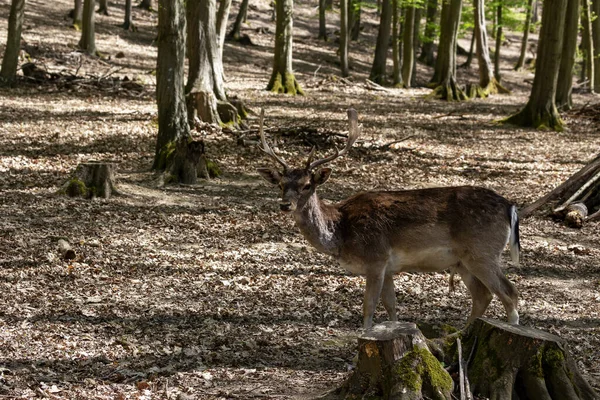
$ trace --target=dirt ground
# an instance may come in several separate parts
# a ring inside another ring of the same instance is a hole
[[[101,399],[305,399],[340,384],[352,366],[361,314],[364,279],[347,274],[328,257],[316,253],[302,238],[289,216],[278,213],[277,191],[258,178],[255,168],[271,165],[254,144],[240,145],[257,139],[253,132],[202,132],[209,155],[224,170],[221,178],[191,186],[158,186],[158,179],[150,170],[157,131],[154,75],[156,14],[134,9],[137,32],[122,31],[123,4],[110,3],[110,17],[97,15],[97,45],[103,60],[86,57],[75,51],[79,36],[66,17],[72,2],[28,0],[23,38],[28,55],[51,72],[89,77],[87,83],[67,89],[48,83],[0,91],[0,398]],[[247,124],[257,126],[256,111],[264,106],[271,139],[288,161],[300,164],[314,143],[323,155],[344,141],[333,134],[346,131],[345,111],[350,105],[358,109],[364,133],[348,156],[335,161],[333,177],[321,190],[322,197],[336,201],[359,190],[414,188],[457,185],[489,186],[522,207],[549,191],[598,153],[598,125],[574,113],[564,115],[569,129],[561,134],[502,126],[494,122],[522,108],[529,94],[532,72],[512,72],[518,51],[518,37],[504,47],[503,82],[514,93],[463,103],[448,103],[426,99],[427,88],[372,91],[364,83],[369,71],[377,24],[374,10],[366,10],[361,40],[351,43],[351,81],[336,79],[338,69],[334,33],[339,14],[328,13],[330,42],[316,41],[318,19],[315,1],[296,3],[295,70],[307,96],[293,98],[264,91],[269,77],[274,25],[270,21],[269,4],[253,2],[244,30],[256,45],[225,44],[225,68],[228,92],[243,99],[253,111]],[[506,266],[505,272],[520,292],[521,324],[553,332],[568,341],[582,373],[600,390],[600,225],[597,221],[574,231],[539,214],[521,222],[522,266]],[[463,326],[471,308],[465,285],[448,294],[448,273],[400,275],[396,279],[399,312],[403,320]],[[112,160],[118,164],[118,176],[124,196],[92,201],[62,197],[56,193],[78,163],[89,160]],[[104,77],[132,80],[144,85],[136,90],[100,88],[92,83]],[[62,261],[55,248],[58,238],[69,239],[79,256],[73,262]],[[0,51],[4,51],[9,1],[0,3]],[[470,70],[459,70],[460,83],[476,81],[476,61]],[[497,298],[487,311],[487,317],[506,318]],[[429,79],[432,70],[419,64],[417,75],[421,85]],[[576,109],[599,98],[576,94]],[[385,320],[383,307],[378,308],[375,320]]]

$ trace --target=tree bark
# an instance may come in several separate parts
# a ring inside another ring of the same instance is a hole
[[[82,24],[83,8],[83,0],[75,0],[74,2],[73,17],[73,25],[77,30],[81,29]]]
[[[456,81],[456,43],[462,5],[462,0],[443,0],[441,19],[441,28],[438,55],[435,66],[434,75],[431,81],[436,87],[430,96],[449,101],[458,101],[467,100],[468,96],[464,92],[458,85]]]
[[[402,85],[401,66],[401,61],[402,59],[401,54],[402,44],[400,40],[402,27],[401,22],[401,10],[400,6],[401,0],[392,0],[392,55],[393,63],[392,82],[395,87]]]
[[[494,399],[509,399],[513,398],[551,400],[589,400],[598,399],[597,394],[583,378],[569,353],[567,344],[560,338],[546,332],[520,325],[512,325],[504,322],[481,318],[470,325],[463,338],[464,348],[466,356],[472,353],[471,362],[468,368],[468,375],[472,391],[479,396]],[[518,397],[512,396],[515,392]]]
[[[226,36],[227,22],[229,17],[232,1],[233,0],[221,0],[219,6],[217,14],[216,27],[217,40],[218,48],[218,57],[221,61],[223,58],[223,54],[224,44]]]
[[[326,13],[327,5],[326,0],[319,0],[319,30],[318,39],[323,39],[321,40],[327,41],[326,15]]]
[[[414,47],[415,37],[414,39],[415,32],[414,28],[415,22],[415,7],[410,6],[405,8],[404,28],[402,37],[403,39],[402,73],[403,86],[407,89],[411,87],[412,76],[414,63]]]
[[[459,67],[468,69],[471,67],[473,56],[475,52],[475,45],[476,39],[475,30],[473,30],[469,50],[466,61]]]
[[[421,46],[420,39],[420,35],[421,11],[421,7],[415,7],[415,12],[413,28],[413,63],[410,86],[415,87],[417,84],[416,78],[417,76],[417,49]]]
[[[346,77],[349,75],[348,56],[349,28],[348,30],[349,17],[348,12],[349,0],[340,0],[340,28],[339,45],[340,63],[341,73],[342,77]]]
[[[502,14],[503,10],[503,6],[502,1],[499,1],[497,7],[496,22],[497,20],[496,29],[496,45],[494,55],[494,76],[497,82],[500,82],[501,78],[500,73],[500,58],[502,42],[503,30],[503,18]]]
[[[348,27],[350,34],[350,39],[354,41],[358,40],[360,32],[360,28],[362,8],[360,0],[349,0],[349,4],[348,17],[349,20]]]
[[[153,9],[152,2],[152,0],[142,0],[138,6],[138,7],[149,11]]]
[[[109,15],[108,10],[108,0],[99,0],[99,8],[97,11],[97,12],[107,16]]]
[[[557,83],[556,104],[557,108],[561,110],[568,110],[572,109],[572,93],[573,71],[577,47],[577,42],[579,30],[579,16],[580,12],[579,5],[579,0],[568,0],[565,19],[565,26],[563,42],[563,47]]]
[[[565,16],[567,0],[546,0],[544,4],[544,10],[537,54],[536,70],[531,94],[527,105],[518,113],[504,120],[505,123],[524,126],[562,131],[563,127],[563,122],[557,110],[555,102],[558,74],[561,56],[565,24]]]
[[[84,0],[83,14],[82,27],[82,31],[81,38],[79,43],[79,47],[83,50],[90,55],[96,55],[95,34],[95,25],[94,4],[94,0]]]
[[[600,1],[592,1],[593,12],[596,17],[592,19],[592,41],[594,49],[594,71],[595,71],[593,84],[595,92],[600,92]]]
[[[132,0],[126,0],[125,3],[125,14],[124,18],[123,29],[128,30],[132,29],[133,31],[134,27],[132,19]]]
[[[61,192],[71,197],[98,198],[102,198],[106,199],[110,198],[112,194],[118,194],[119,192],[116,187],[116,182],[114,170],[114,164],[105,162],[98,162],[92,161],[79,164],[72,176],[62,187]]]
[[[442,367],[439,361],[432,355],[427,346],[425,338],[414,323],[387,322],[377,325],[361,334],[358,339],[359,354],[356,368],[352,374],[342,386],[330,394],[329,398],[374,398],[397,399],[420,399],[424,398],[440,400],[450,400],[453,387],[453,382],[450,376]]]
[[[227,35],[229,39],[238,40],[240,39],[241,31],[241,25],[244,20],[244,15],[246,14],[249,3],[249,0],[242,0],[240,4],[240,8],[237,15],[231,30],[228,35]]]
[[[583,29],[582,36],[583,63],[582,68],[582,81],[589,80],[588,84],[585,86],[591,94],[594,92],[595,71],[593,58],[594,50],[594,45],[592,35],[590,0],[582,0],[582,4],[583,12],[581,17]]]
[[[523,69],[524,64],[527,51],[528,42],[530,27],[532,16],[533,0],[528,0],[524,25],[523,35],[521,44],[520,55],[516,65],[514,69],[518,71]]]
[[[185,42],[186,22],[186,16],[184,0],[159,0],[158,13],[158,45],[157,68],[157,87],[158,121],[159,128],[153,168],[160,171],[170,171],[175,179],[183,183],[196,183],[196,171],[189,168],[189,164],[185,162],[187,155],[185,150],[191,138],[186,109],[184,87]],[[185,165],[189,169],[183,169]]]
[[[426,25],[425,27],[423,43],[419,59],[427,65],[429,66],[433,66],[435,62],[434,49],[435,35],[437,27],[436,21],[438,10],[438,0],[428,0],[426,14]]]
[[[374,82],[380,84],[384,82],[386,78],[386,66],[388,49],[391,30],[391,22],[392,18],[391,5],[391,0],[382,0],[382,9],[380,19],[379,29],[377,39],[374,59],[371,70],[369,79]]]
[[[277,93],[284,93],[292,95],[303,95],[304,93],[293,73],[292,66],[293,54],[292,56],[293,36],[293,0],[278,0],[276,3],[276,22],[275,43],[273,67],[273,71],[267,87],[267,90]]]
[[[7,37],[7,42],[0,72],[0,83],[11,85],[15,82],[18,64],[18,60],[21,44],[21,35],[24,17],[25,0],[12,0],[9,17]]]

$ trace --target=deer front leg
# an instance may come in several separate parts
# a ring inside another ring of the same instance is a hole
[[[372,327],[373,323],[373,316],[381,294],[384,281],[384,274],[382,270],[380,273],[367,274],[366,279],[366,286],[363,304],[363,325],[364,329],[368,329]]]

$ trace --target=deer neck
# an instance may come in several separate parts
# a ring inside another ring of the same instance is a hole
[[[320,251],[331,255],[338,256],[340,239],[338,226],[339,214],[335,206],[329,205],[320,200],[316,193],[313,193],[306,203],[301,209],[297,209],[294,215],[296,223],[304,237],[308,240],[310,244]]]

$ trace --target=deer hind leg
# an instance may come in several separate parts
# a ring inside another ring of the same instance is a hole
[[[469,317],[467,321],[467,326],[471,324],[476,319],[483,316],[493,297],[492,293],[488,289],[480,280],[463,267],[459,267],[457,270],[463,282],[467,287],[471,295],[472,303],[471,315]]]
[[[385,278],[385,269],[381,267],[381,270],[376,273],[367,274],[366,279],[366,285],[363,306],[363,327],[367,329],[371,328],[373,324],[373,316],[381,294]]]
[[[386,274],[384,278],[382,290],[381,297],[384,307],[386,310],[390,321],[397,321],[396,306],[396,296],[394,282],[394,278],[393,274]]]
[[[465,263],[466,268],[487,287],[487,289],[497,296],[503,304],[507,314],[507,318],[509,323],[517,325],[519,322],[519,315],[517,310],[518,302],[518,292],[511,282],[505,277],[501,270],[498,257],[493,259],[477,260],[470,260]]]

